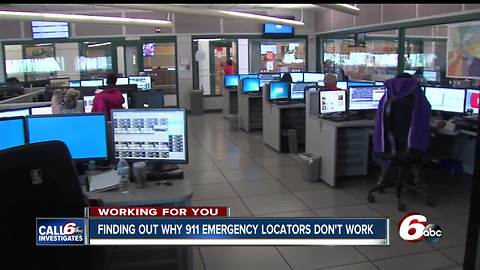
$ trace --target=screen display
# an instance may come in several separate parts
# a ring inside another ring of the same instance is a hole
[[[301,72],[292,72],[294,73],[290,73],[290,74],[292,78],[292,82],[303,82],[304,80],[303,73]],[[282,72],[281,75],[282,78],[285,73]]]
[[[435,71],[424,71],[423,74],[424,78],[428,81],[435,82],[437,81],[437,72]]]
[[[271,82],[270,85],[270,100],[274,100],[287,99],[289,98],[289,94],[290,84],[286,82]]]
[[[4,119],[0,121],[0,134],[2,134],[2,138],[0,141],[0,150],[25,144],[25,133],[23,119]]]
[[[33,39],[57,38],[69,38],[69,27],[68,22],[48,21],[32,21],[32,33]]]
[[[476,89],[468,89],[467,88],[466,93],[465,112],[467,113],[469,112],[473,114],[478,114],[479,112],[480,94],[480,90]]]
[[[131,76],[127,78],[129,78],[129,83],[127,84],[136,84],[138,89],[143,90],[150,90],[152,89],[151,78],[150,76]],[[118,82],[117,83],[118,85]]]
[[[80,82],[80,86],[83,87],[99,87],[103,86],[103,80],[101,79],[95,79],[93,80],[81,80]]]
[[[259,74],[239,74],[238,77],[239,75],[239,80],[242,80],[246,78],[259,78]]]
[[[304,73],[304,77],[303,81],[306,82],[323,82],[325,75],[322,73]]]
[[[347,90],[348,88],[347,82],[345,81],[337,81],[336,85],[337,87],[338,88],[343,90]]]
[[[107,158],[107,150],[106,119],[104,114],[80,114],[76,115],[59,115],[27,117],[27,127],[28,140],[30,143],[47,141],[52,140],[59,140],[64,142],[67,146],[71,154],[73,159],[103,159]]]
[[[143,46],[143,56],[155,56],[155,43],[144,43]]]
[[[83,96],[84,112],[87,113],[91,113],[93,105],[93,101],[95,96]],[[124,97],[124,102],[122,105],[123,108],[128,109],[128,97],[126,93],[122,93],[123,99]]]
[[[259,78],[244,78],[242,82],[242,92],[245,93],[254,93],[259,92],[260,88],[260,82]]]
[[[164,162],[167,161],[178,163],[186,163],[188,155],[187,148],[186,114],[184,109],[163,109],[137,110],[112,110],[112,127],[114,136],[115,154],[116,159],[122,157],[126,159],[135,160],[156,160]]]
[[[70,79],[68,78],[52,78],[50,79],[49,80],[49,86],[54,87],[69,87],[70,83],[69,85]]]
[[[375,86],[384,86],[384,82],[382,81],[375,81],[374,87]]]
[[[71,87],[81,87],[81,81],[79,80],[70,80],[69,85]]]
[[[266,84],[271,82],[272,81],[279,81],[281,78],[280,73],[261,73],[259,74],[260,80],[260,86],[262,87],[266,85]]]
[[[349,110],[374,110],[378,109],[378,105],[380,100],[383,96],[386,90],[384,87],[349,87]]]
[[[26,109],[18,109],[14,110],[2,111],[0,113],[0,118],[7,117],[27,116],[30,115],[30,112],[28,108]]]
[[[303,82],[301,83],[293,83],[291,84],[291,88],[290,99],[296,100],[300,100],[304,99],[305,88],[309,86],[317,86],[317,83],[315,82],[305,83],[307,82]]]
[[[369,82],[353,81],[348,81],[348,88],[352,87],[367,86],[374,86],[375,84],[375,82]]]
[[[404,73],[407,73],[413,75],[415,72],[415,70],[404,70]]]
[[[227,87],[238,87],[239,75],[225,75],[224,78],[224,86]]]
[[[294,26],[276,24],[272,23],[265,23],[264,26],[264,34],[294,34]]]
[[[261,54],[263,55],[269,52],[276,54],[277,54],[277,45],[271,44],[261,44],[260,50],[261,48]]]
[[[45,106],[41,107],[32,107],[31,110],[31,115],[41,115],[52,114],[52,110],[51,106]]]
[[[343,90],[327,90],[325,91],[321,91],[319,92],[320,104],[320,114],[333,113],[346,111],[346,92]]]
[[[115,85],[128,85],[129,83],[129,78],[127,77],[119,77],[119,79],[118,77]],[[103,83],[106,87],[107,83],[107,79],[105,77],[103,80]]]
[[[448,112],[464,113],[465,89],[454,88],[432,87],[425,87],[425,96],[429,102],[433,110]]]

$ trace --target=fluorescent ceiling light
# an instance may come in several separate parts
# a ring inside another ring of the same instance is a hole
[[[194,41],[204,41],[202,42],[207,41],[219,41],[223,40],[222,38],[218,38],[210,39],[206,38],[204,39],[194,39]]]
[[[360,10],[357,6],[348,4],[335,4],[346,8],[347,8],[358,11],[360,11]]]
[[[90,48],[94,47],[98,47],[102,46],[109,45],[112,43],[110,42],[104,42],[106,43],[91,44],[90,44],[86,46]]]
[[[99,23],[124,24],[142,25],[159,26],[172,26],[171,21],[152,19],[129,18],[119,17],[113,17],[99,16],[87,15],[67,14],[45,13],[27,12],[5,11],[0,11],[0,19],[12,19],[35,20],[50,20],[57,21],[59,20],[71,22]]]
[[[291,25],[304,26],[304,24],[302,21],[298,21],[280,18],[268,16],[241,12],[231,11],[227,11],[219,10],[218,13],[220,13],[232,16],[240,17],[244,18],[257,19],[264,21],[287,24]]]

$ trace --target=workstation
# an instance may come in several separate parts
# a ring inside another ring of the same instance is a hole
[[[243,218],[338,218],[389,218],[391,244],[387,247],[349,246],[249,246],[208,245],[138,246],[105,246],[104,262],[85,266],[93,256],[81,250],[70,258],[86,258],[78,264],[84,269],[192,269],[196,270],[245,269],[471,269],[472,254],[478,250],[470,240],[476,227],[475,188],[478,159],[478,119],[480,83],[478,43],[480,4],[355,4],[356,12],[338,4],[88,4],[0,4],[0,20],[6,24],[0,31],[0,168],[1,178],[12,179],[2,193],[3,203],[29,209],[29,219],[20,217],[12,206],[6,213],[19,218],[11,225],[23,228],[38,216],[84,216],[83,207],[228,207],[228,216]],[[439,242],[420,241],[416,243],[405,241],[397,233],[407,213],[419,213],[445,231]],[[117,107],[99,111],[97,103],[102,92],[107,93],[114,88],[119,90]],[[63,254],[39,254],[28,262],[43,267]],[[402,80],[416,83],[419,87],[404,98],[395,95],[405,89]],[[416,133],[418,124],[428,118],[427,138]],[[7,241],[23,253],[22,245],[12,232]],[[48,19],[27,13],[58,13],[56,19]],[[74,96],[73,105],[67,105],[67,92]],[[416,103],[419,99],[429,104],[419,110]],[[397,149],[408,153],[408,161],[398,154]],[[403,85],[396,90],[393,82]],[[23,268],[22,262],[12,262]]]

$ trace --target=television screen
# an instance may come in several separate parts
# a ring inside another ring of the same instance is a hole
[[[293,26],[285,25],[270,23],[265,23],[264,26],[264,32],[263,30],[264,35],[293,35],[295,30]]]
[[[154,56],[155,54],[155,43],[144,43],[143,46],[143,56]]]
[[[44,21],[32,21],[32,33],[33,39],[59,38],[69,38],[69,27],[68,22]]]

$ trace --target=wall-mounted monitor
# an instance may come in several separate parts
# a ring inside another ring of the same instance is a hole
[[[144,43],[143,46],[143,56],[147,57],[154,56],[155,56],[155,43],[151,42],[147,43]]]
[[[61,38],[69,38],[69,26],[68,22],[50,21],[32,21],[32,38],[35,39]]]
[[[295,28],[292,26],[288,25],[284,25],[272,23],[265,23],[263,29],[263,35],[266,36],[293,36],[295,33]]]

